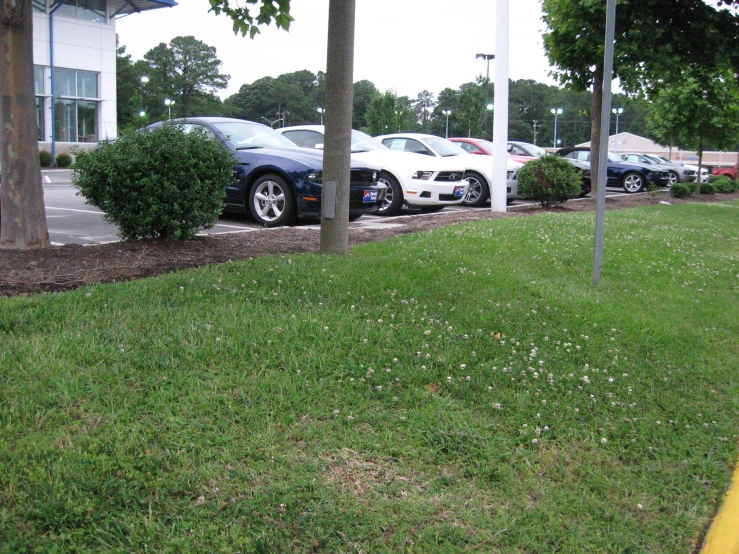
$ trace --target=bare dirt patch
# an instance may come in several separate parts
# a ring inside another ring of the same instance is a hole
[[[205,265],[246,259],[272,254],[283,254],[319,251],[319,232],[309,228],[293,227],[289,228],[269,229],[248,233],[200,237],[188,242],[173,242],[150,240],[94,246],[69,245],[39,250],[23,251],[0,250],[0,297],[67,290],[90,284],[138,279]],[[513,206],[506,214],[492,213],[486,210],[475,210],[419,216],[412,215],[392,220],[399,226],[377,229],[352,229],[350,233],[350,245],[387,240],[392,237],[474,220],[528,216],[543,213],[542,209],[536,206],[518,207]],[[714,202],[739,198],[739,193],[674,199],[665,192],[653,197],[647,194],[612,197],[607,199],[606,206],[608,210],[658,204],[662,201],[678,204],[688,202]],[[594,211],[594,201],[584,199],[550,211],[567,212]]]

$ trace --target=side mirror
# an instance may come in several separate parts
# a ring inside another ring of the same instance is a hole
[[[508,144],[507,146],[507,150],[510,154],[513,150],[513,146],[512,144]]]
[[[316,149],[323,150],[324,148],[324,143],[317,143],[314,148]]]

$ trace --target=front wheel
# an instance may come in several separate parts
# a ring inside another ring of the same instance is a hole
[[[677,183],[680,181],[679,174],[673,171],[669,172],[668,182],[669,186],[671,186]]]
[[[403,192],[399,183],[395,177],[385,172],[381,172],[377,181],[387,186],[385,197],[382,202],[382,205],[377,212],[379,215],[397,215],[403,207]]]
[[[268,227],[273,227],[293,224],[296,218],[297,208],[293,193],[289,185],[279,176],[272,174],[267,174],[257,179],[249,192],[249,209],[255,221]]]
[[[634,172],[630,172],[625,175],[622,180],[622,186],[625,191],[629,193],[636,193],[641,192],[644,188],[644,178],[638,173]]]
[[[468,187],[467,192],[462,202],[463,205],[477,207],[484,205],[490,195],[490,190],[486,179],[480,174],[473,172],[468,172],[465,176],[469,184]]]

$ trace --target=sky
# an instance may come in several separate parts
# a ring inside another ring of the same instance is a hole
[[[354,81],[369,80],[382,92],[393,88],[398,94],[415,98],[419,91],[428,90],[436,95],[447,86],[454,89],[486,73],[486,61],[475,57],[477,53],[495,54],[495,1],[488,0],[356,0],[356,15]],[[219,94],[223,98],[233,95],[244,84],[249,84],[260,78],[306,69],[312,72],[325,71],[328,28],[328,0],[293,0],[291,10],[294,20],[288,32],[265,26],[254,40],[234,35],[229,17],[209,13],[209,0],[178,0],[180,5],[171,9],[160,9],[124,17],[116,22],[120,43],[135,60],[141,59],[147,51],[162,42],[167,43],[176,36],[191,35],[216,49],[222,72],[231,76],[228,88]],[[510,5],[510,79],[528,79],[555,85],[543,48],[540,0],[511,0]],[[494,79],[495,61],[490,61],[490,79]]]

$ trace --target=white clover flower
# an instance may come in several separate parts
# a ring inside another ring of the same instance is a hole
[[[538,444],[538,440],[539,439],[535,438],[531,440],[532,444]]]
[[[336,410],[333,410],[333,415],[335,416],[339,414],[339,410],[338,409],[334,409]]]
[[[602,437],[600,441],[602,445],[607,443],[607,440],[604,436],[603,439]]]

